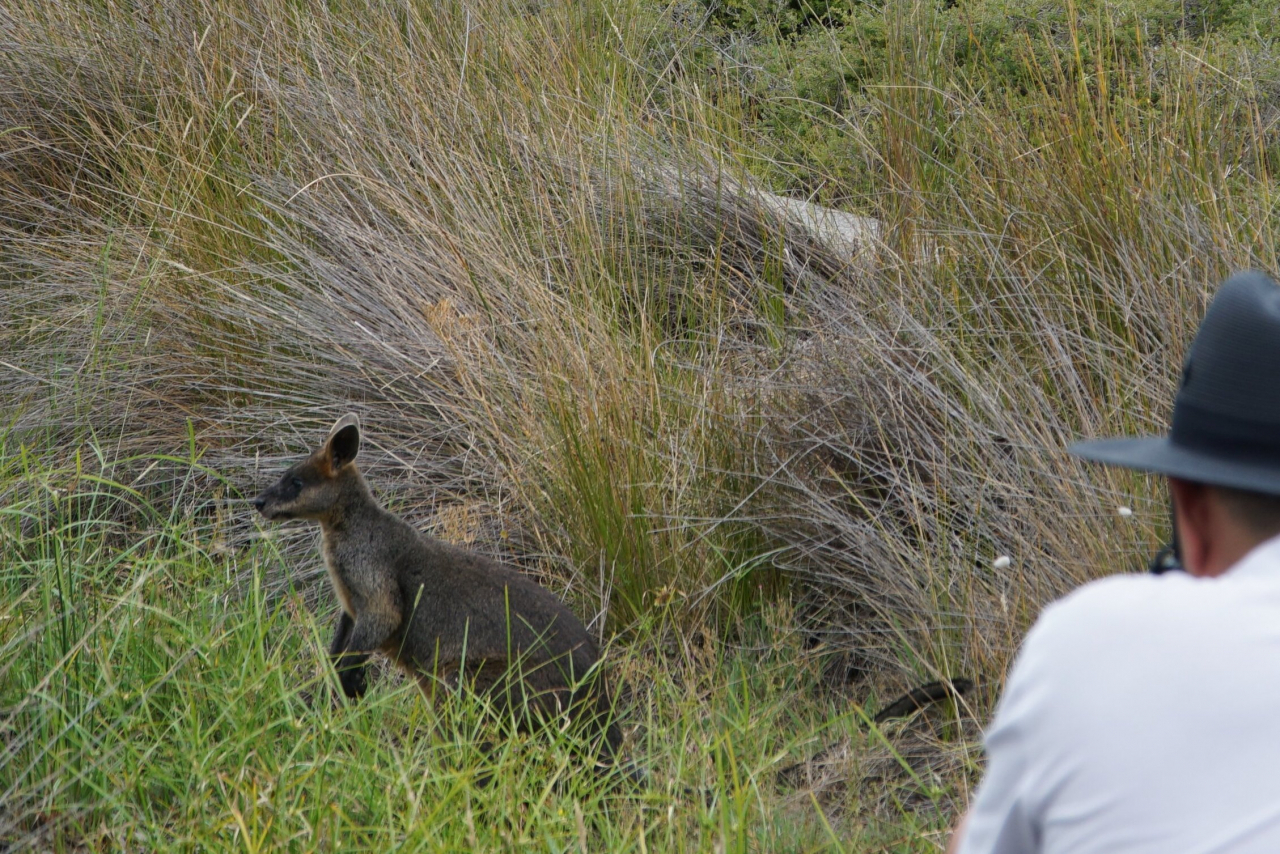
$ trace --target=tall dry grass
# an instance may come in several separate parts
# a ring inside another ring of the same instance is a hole
[[[883,235],[852,254],[757,193],[758,151],[741,127],[745,100],[682,71],[681,55],[698,37],[679,12],[635,0],[581,3],[307,4],[225,0],[171,4],[12,2],[0,10],[0,394],[12,438],[72,450],[95,438],[121,457],[191,449],[245,494],[311,445],[340,413],[359,411],[371,440],[366,467],[377,490],[426,529],[525,565],[606,628],[625,632],[641,615],[670,614],[680,628],[729,631],[761,602],[786,597],[812,641],[833,653],[832,677],[871,675],[883,691],[928,677],[974,675],[995,687],[1022,632],[1045,601],[1099,572],[1135,568],[1163,529],[1159,485],[1131,474],[1088,470],[1063,452],[1077,437],[1163,428],[1180,355],[1216,283],[1239,266],[1277,267],[1266,148],[1274,143],[1274,100],[1247,80],[1225,79],[1199,56],[1168,54],[1109,78],[1083,66],[1035,64],[1034,108],[1016,111],[939,61],[926,7],[903,4],[887,37],[896,59],[872,115],[889,143],[875,148],[850,124],[848,145],[882,169],[885,190],[865,210],[883,218]],[[210,479],[208,505],[184,496],[233,551],[262,534],[239,505],[228,515]],[[307,532],[283,543],[305,578],[319,575]],[[181,472],[147,464],[135,484],[163,492]],[[1118,85],[1160,92],[1160,111],[1114,96]],[[1083,33],[1105,57],[1109,34]]]

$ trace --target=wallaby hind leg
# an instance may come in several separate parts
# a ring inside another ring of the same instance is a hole
[[[532,691],[525,700],[530,712],[546,720],[557,721],[559,726],[566,726],[573,731],[579,757],[587,764],[606,774],[614,770],[622,770],[619,762],[623,739],[622,731],[614,719],[614,708],[598,672],[588,672],[576,682],[572,673],[562,673],[554,669],[542,669],[529,680]]]

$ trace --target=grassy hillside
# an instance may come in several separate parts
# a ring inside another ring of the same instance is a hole
[[[1240,266],[1276,270],[1275,170],[1280,166],[1278,14],[1260,2],[1044,4],[1027,0],[799,4],[588,0],[582,3],[82,3],[11,0],[0,13],[0,845],[22,848],[478,848],[932,851],[981,766],[976,737],[1019,639],[1044,602],[1096,574],[1136,568],[1164,533],[1163,497],[1155,481],[1082,466],[1062,451],[1077,436],[1163,429],[1181,354],[1217,281]],[[242,502],[350,410],[360,413],[370,440],[363,465],[378,495],[425,530],[515,563],[564,596],[609,643],[632,755],[654,774],[651,790],[628,796],[575,774],[566,744],[512,743],[488,761],[477,752],[477,710],[462,701],[434,711],[390,674],[360,707],[331,706],[322,649],[334,606],[308,528],[263,528]],[[864,715],[916,683],[961,675],[980,682],[976,695],[902,723],[868,729]],[[816,220],[804,200],[874,220]],[[497,784],[475,785],[489,763]]]

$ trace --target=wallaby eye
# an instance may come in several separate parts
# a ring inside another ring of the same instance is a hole
[[[296,476],[291,479],[291,485],[295,491],[300,492],[304,485],[303,480]]]

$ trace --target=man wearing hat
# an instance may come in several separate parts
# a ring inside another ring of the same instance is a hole
[[[1184,571],[1119,575],[1092,582],[1046,608],[1024,641],[986,737],[987,769],[969,813],[951,843],[960,854],[1098,852],[1133,854],[1280,852],[1280,287],[1260,273],[1242,273],[1223,284],[1202,322],[1183,369],[1168,437],[1085,441],[1070,450],[1085,459],[1162,474],[1168,479],[1174,514],[1176,548]]]

